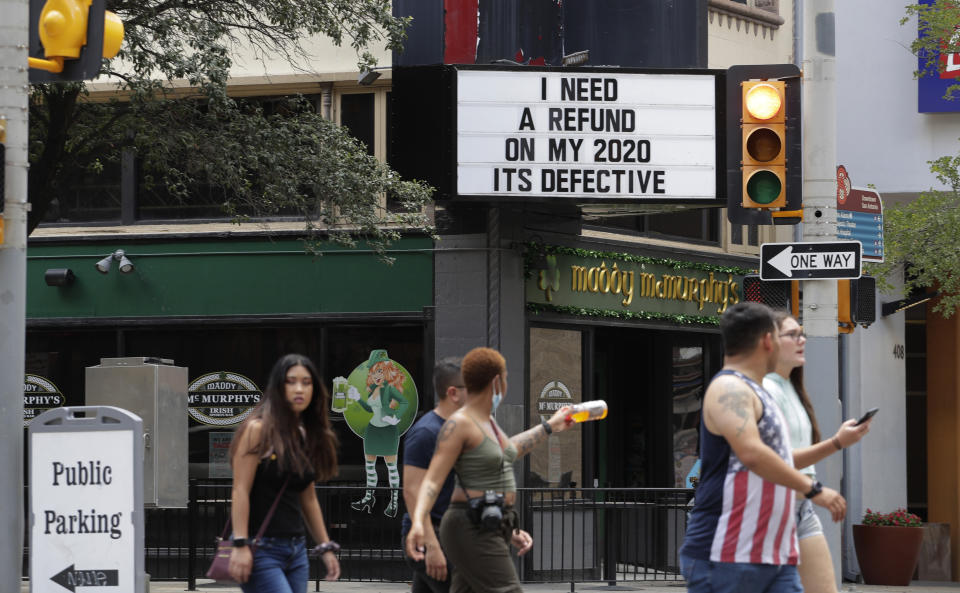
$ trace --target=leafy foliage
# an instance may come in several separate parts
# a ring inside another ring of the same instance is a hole
[[[269,109],[227,95],[227,81],[236,47],[252,47],[257,55],[282,55],[295,65],[310,64],[304,43],[312,36],[324,35],[338,44],[347,42],[356,50],[360,69],[376,64],[368,48],[375,44],[400,50],[408,20],[393,17],[387,0],[276,0],[266,3],[249,0],[108,0],[107,4],[125,23],[125,40],[119,56],[105,67],[105,73],[121,81],[119,96],[109,101],[91,100],[83,83],[35,85],[32,89],[31,114],[30,229],[35,228],[53,201],[66,199],[72,182],[80,177],[100,174],[107,167],[118,167],[125,151],[137,156],[143,186],[187,207],[202,194],[238,220],[284,215],[302,217],[312,240],[328,236],[320,232],[330,227],[330,239],[349,244],[362,237],[381,250],[406,227],[431,232],[425,209],[433,191],[424,183],[404,180],[377,160],[345,130],[322,118],[313,104],[300,97],[288,97]],[[402,205],[401,213],[389,213],[382,205],[386,194]]]
[[[935,0],[929,4],[911,4],[906,7],[906,16],[901,19],[900,25],[911,23],[915,17],[918,28],[918,37],[911,43],[910,50],[921,58],[922,64],[916,76],[932,76],[942,71],[944,66],[940,61],[941,54],[960,52],[960,36],[957,26],[960,21],[960,3],[956,0]],[[960,89],[960,85],[950,85],[945,96],[951,100]]]
[[[884,217],[885,249],[885,262],[874,267],[878,275],[887,278],[901,266],[905,269],[904,293],[934,287],[940,290],[941,296],[934,309],[948,319],[960,306],[960,218],[960,156],[939,158],[930,162],[931,170],[940,182],[951,189],[945,190],[930,189],[908,204],[898,205],[887,210]]]
[[[881,513],[867,508],[862,523],[863,525],[880,526],[922,527],[922,523],[919,517],[903,508],[898,509],[890,513]]]

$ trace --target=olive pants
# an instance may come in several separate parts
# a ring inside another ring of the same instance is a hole
[[[523,593],[510,553],[510,537],[516,516],[512,509],[504,509],[504,528],[497,531],[486,530],[473,523],[467,512],[468,504],[453,502],[443,516],[440,527],[440,539],[442,547],[449,561],[456,566],[450,588],[450,593]]]

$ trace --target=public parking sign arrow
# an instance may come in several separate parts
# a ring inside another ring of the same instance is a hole
[[[75,569],[75,565],[71,565],[50,578],[51,580],[72,592],[78,587],[117,587],[119,583],[119,570],[83,569]]]
[[[762,280],[813,279],[846,279],[859,278],[861,274],[862,244],[858,241],[844,241],[840,242],[774,243],[761,245],[761,258],[760,275]]]

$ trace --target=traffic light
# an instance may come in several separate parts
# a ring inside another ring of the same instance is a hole
[[[30,82],[50,82],[94,79],[99,72],[104,58],[113,58],[119,51],[124,36],[123,24],[117,15],[104,9],[106,0],[30,0],[30,49],[29,54]]]
[[[728,219],[735,224],[796,224],[802,220],[802,172],[800,71],[794,64],[733,66],[726,73],[727,201]]]
[[[742,83],[741,121],[742,155],[742,206],[748,208],[781,208],[786,205],[785,192],[785,83],[781,81],[747,81]]]
[[[838,332],[846,334],[853,333],[857,324],[866,327],[876,321],[876,279],[869,276],[862,276],[858,279],[842,279],[837,281],[838,289]]]
[[[776,310],[789,310],[795,318],[800,319],[799,305],[800,301],[799,280],[762,280],[759,275],[751,274],[744,276],[742,284],[743,288],[743,300],[762,303]]]

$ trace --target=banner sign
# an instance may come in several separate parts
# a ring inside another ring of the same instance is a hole
[[[722,314],[728,307],[740,301],[743,275],[702,270],[691,264],[690,269],[596,257],[580,257],[575,255],[555,254],[546,257],[547,269],[534,271],[526,281],[526,302],[568,307],[681,315],[714,316]]]
[[[538,70],[458,69],[456,82],[457,192],[459,196],[562,198],[614,201],[625,200],[655,203],[697,203],[707,205],[717,200],[717,135],[718,131],[717,82],[715,74],[645,73],[590,69]]]

